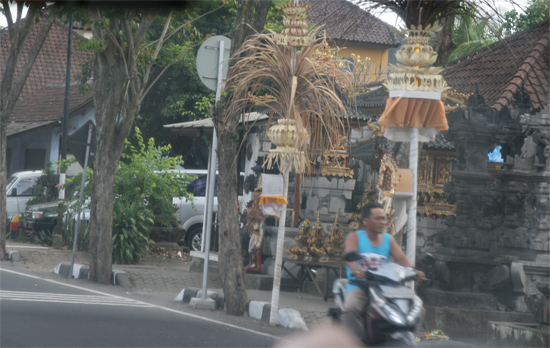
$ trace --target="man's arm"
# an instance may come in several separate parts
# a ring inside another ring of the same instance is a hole
[[[391,254],[397,263],[402,266],[414,268],[408,259],[393,237],[394,236],[390,236],[391,240],[391,248],[390,250]],[[424,272],[417,270],[415,270],[419,279],[420,280],[424,280],[425,276]]]
[[[345,246],[345,252],[358,251],[358,236],[356,232],[350,232],[347,237],[346,239]],[[347,262],[352,274],[358,279],[365,278],[365,271],[357,267],[357,265],[355,261],[353,262]]]

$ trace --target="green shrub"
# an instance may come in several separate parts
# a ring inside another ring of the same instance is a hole
[[[167,155],[171,150],[170,145],[157,147],[152,137],[145,143],[140,130],[136,126],[134,135],[137,140],[137,147],[126,141],[125,149],[115,177],[114,190],[117,197],[132,202],[143,201],[154,216],[155,225],[166,227],[177,227],[176,211],[172,201],[173,197],[184,197],[192,199],[185,189],[190,177],[186,175],[168,171],[182,164],[181,156],[172,157]]]
[[[81,220],[78,234],[77,243],[77,251],[89,251],[90,231],[90,225],[88,221]],[[62,224],[61,231],[62,237],[64,244],[72,248],[74,241],[74,232],[77,226],[77,222],[76,219],[64,219]]]
[[[133,264],[139,261],[144,252],[148,252],[149,236],[149,232],[154,222],[150,214],[140,202],[129,202],[122,200],[115,200],[114,206],[113,231],[113,263],[126,264]]]

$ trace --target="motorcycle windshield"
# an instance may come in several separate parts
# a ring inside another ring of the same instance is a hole
[[[367,270],[367,278],[370,279],[383,282],[386,281],[397,283],[408,280],[414,279],[416,272],[411,268],[404,267],[394,263],[388,262],[381,264],[375,268],[371,268]]]

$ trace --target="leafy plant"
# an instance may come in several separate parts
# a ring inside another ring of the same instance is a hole
[[[146,145],[141,132],[136,126],[134,135],[137,140],[137,148],[127,141],[120,165],[115,178],[114,190],[117,198],[127,202],[143,202],[154,217],[156,225],[168,227],[177,227],[177,220],[175,214],[175,208],[172,203],[172,197],[184,197],[188,199],[193,197],[186,192],[186,185],[189,180],[188,176],[170,170],[183,163],[180,156],[173,157],[165,156],[171,149],[170,145],[157,147],[153,138],[150,138]]]
[[[74,232],[76,228],[77,224],[76,219],[70,218],[68,219],[64,219],[61,229],[61,234],[65,245],[72,247],[74,242]],[[89,251],[90,229],[90,225],[88,221],[81,221],[77,240],[77,251]]]
[[[502,28],[504,31],[505,36],[509,36],[527,29],[531,28],[537,24],[549,18],[549,3],[545,0],[530,0],[523,13],[518,13],[515,9],[505,13]]]
[[[39,243],[39,244],[48,246],[52,246],[53,242],[52,232],[45,230],[40,230],[37,235]]]
[[[154,223],[153,220],[147,212],[145,206],[139,202],[125,202],[117,199],[114,204],[113,233],[113,263],[130,264],[137,263],[140,259],[144,252],[148,251],[149,237],[148,239],[149,232]]]

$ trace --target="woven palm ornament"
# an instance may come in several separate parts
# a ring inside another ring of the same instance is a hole
[[[411,25],[409,30],[398,30],[397,32],[405,37],[405,43],[396,53],[397,65],[389,65],[390,73],[387,80],[384,84],[389,91],[389,98],[386,104],[385,110],[378,121],[383,127],[385,137],[393,141],[410,141],[409,128],[419,128],[419,142],[433,141],[439,131],[449,129],[441,96],[442,92],[449,89],[441,74],[443,67],[428,67],[437,60],[437,54],[428,43],[430,35],[441,30],[440,25],[428,25],[424,28],[420,25]]]

